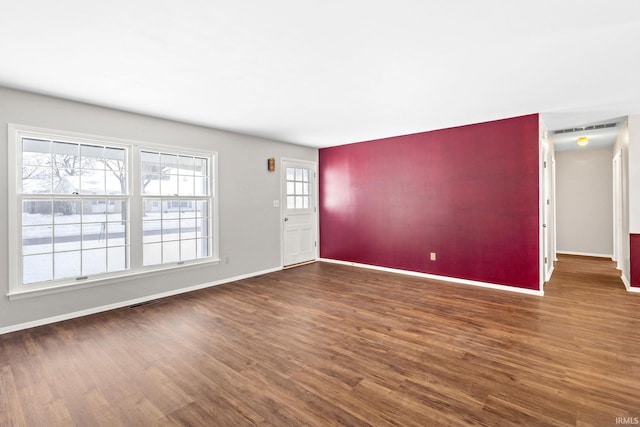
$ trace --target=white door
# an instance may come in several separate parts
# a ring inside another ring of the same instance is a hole
[[[283,222],[283,265],[288,266],[309,261],[315,260],[317,255],[317,228],[316,189],[315,185],[316,173],[316,163],[290,160],[282,160],[282,192],[283,198],[282,202]]]

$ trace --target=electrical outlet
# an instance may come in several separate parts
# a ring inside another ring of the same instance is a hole
[[[436,261],[436,254],[435,252],[431,252],[430,255],[430,260],[432,261]]]

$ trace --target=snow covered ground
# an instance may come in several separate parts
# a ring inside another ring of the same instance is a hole
[[[86,276],[110,272],[122,271],[128,268],[127,262],[129,249],[125,239],[129,224],[121,219],[121,215],[100,213],[91,214],[53,215],[24,213],[22,233],[23,243],[23,283],[27,284],[70,277]],[[209,238],[206,218],[196,218],[196,212],[147,213],[143,222],[143,264],[148,265],[189,260],[208,256]]]

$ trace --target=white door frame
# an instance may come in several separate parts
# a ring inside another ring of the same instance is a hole
[[[546,133],[540,136],[539,143],[539,234],[540,253],[539,256],[540,291],[544,292],[544,286],[545,282],[549,281],[554,270],[554,262],[556,259],[555,200],[555,160],[552,147],[548,144]]]
[[[619,150],[614,156],[612,161],[613,165],[613,253],[612,260],[617,263],[616,268],[621,270],[622,264],[622,243],[623,239],[622,232],[622,182],[621,153]]]
[[[318,259],[320,243],[319,236],[319,215],[318,202],[319,198],[318,191],[319,187],[318,182],[317,161],[313,161],[282,157],[280,160],[280,233],[281,242],[280,261],[281,268],[284,268],[284,253],[285,249],[284,234],[284,229],[285,223],[284,219],[285,215],[284,214],[286,206],[286,194],[285,179],[286,169],[285,164],[289,162],[307,165],[313,169],[314,173],[314,178],[311,201],[315,212],[315,221],[314,221],[316,244],[315,249],[314,260]]]

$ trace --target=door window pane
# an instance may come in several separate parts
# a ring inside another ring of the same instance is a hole
[[[287,168],[286,174],[287,180],[286,184],[287,200],[287,209],[309,209],[311,205],[310,170],[302,168]]]

